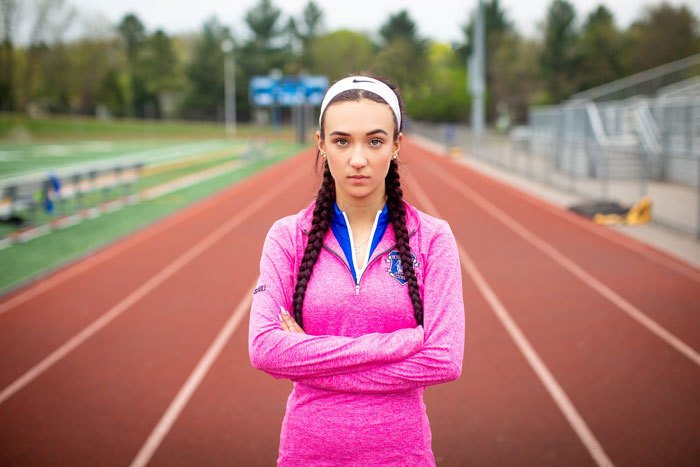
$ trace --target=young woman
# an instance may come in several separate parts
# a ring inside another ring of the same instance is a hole
[[[327,92],[321,107],[317,160],[323,160],[323,182],[315,202],[299,213],[277,221],[267,234],[260,265],[260,278],[253,298],[249,334],[249,349],[252,365],[276,377],[294,381],[282,426],[278,462],[280,466],[374,465],[435,466],[428,419],[422,395],[426,386],[454,380],[461,374],[464,344],[464,314],[459,257],[454,237],[447,223],[424,214],[403,201],[397,163],[402,140],[403,104],[398,89],[386,80],[364,76],[354,76],[337,81]]]

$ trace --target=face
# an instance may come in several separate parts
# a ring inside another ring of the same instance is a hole
[[[395,128],[393,113],[388,105],[370,100],[364,99],[358,101],[348,101],[331,104],[327,107],[324,114],[324,138],[320,139],[320,132],[316,132],[319,150],[326,153],[330,171],[335,181],[338,204],[343,210],[343,203],[362,201],[380,206],[384,204],[385,186],[384,182],[394,153],[398,152],[402,139],[401,133],[395,142],[393,136]]]

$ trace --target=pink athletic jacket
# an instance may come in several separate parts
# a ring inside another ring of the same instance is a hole
[[[431,466],[436,464],[431,448],[431,432],[422,395],[425,387],[457,379],[461,373],[464,345],[464,311],[459,257],[454,237],[447,223],[419,211],[406,203],[406,219],[419,287],[424,306],[424,326],[417,326],[398,258],[393,229],[389,223],[357,285],[336,238],[330,228],[307,287],[303,310],[303,324],[306,335],[283,331],[277,317],[281,306],[290,311],[297,275],[307,242],[314,208],[314,202],[303,211],[276,221],[265,239],[260,265],[260,277],[253,297],[249,333],[249,352],[253,366],[275,377],[294,380],[294,387],[288,399],[281,431],[278,466],[370,465]]]

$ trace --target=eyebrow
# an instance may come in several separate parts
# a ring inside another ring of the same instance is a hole
[[[367,136],[372,135],[379,133],[383,133],[383,134],[388,136],[388,134],[385,130],[381,129],[376,129],[366,133]],[[340,131],[334,131],[329,134],[331,136],[335,135],[346,136],[352,136],[348,133],[347,133]]]

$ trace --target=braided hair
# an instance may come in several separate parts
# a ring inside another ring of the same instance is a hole
[[[331,174],[327,160],[323,164],[323,181],[317,195],[309,238],[300,266],[293,298],[293,310],[296,323],[303,328],[302,308],[306,291],[311,274],[323,244],[323,239],[330,225],[331,212],[333,212],[336,195],[335,190],[335,182]],[[414,310],[414,316],[418,325],[423,325],[423,305],[419,290],[409,243],[409,234],[406,227],[405,208],[403,201],[403,192],[401,188],[397,161],[392,159],[385,180],[385,191],[387,199],[387,210],[394,232],[403,272],[408,285],[408,291]],[[333,103],[366,99],[386,104],[382,98],[370,91],[353,89],[338,94],[330,101],[329,106]],[[391,88],[398,98],[402,116],[401,120],[404,121],[404,103],[397,86],[387,79],[366,75],[381,81]],[[401,129],[397,124],[396,119],[392,112],[395,124],[394,140],[395,142]],[[323,115],[319,137],[324,138]],[[320,152],[316,153],[316,166],[320,157]]]

